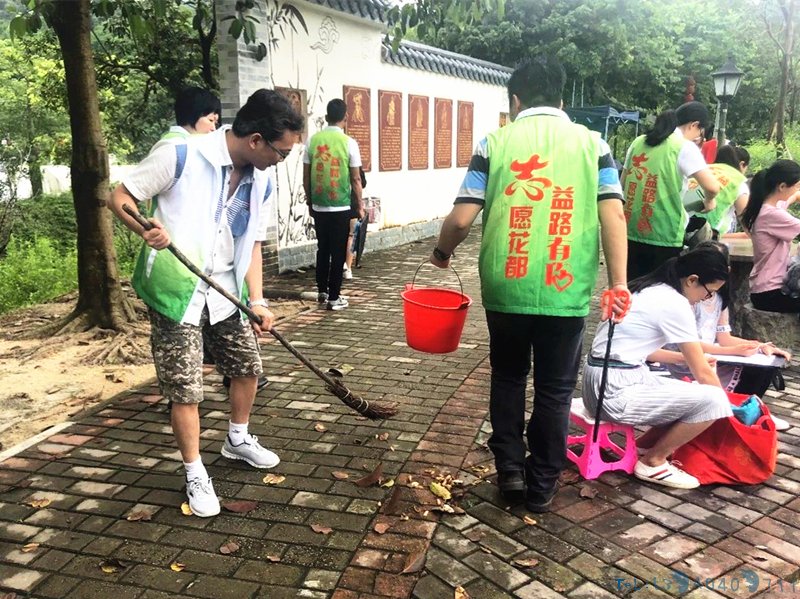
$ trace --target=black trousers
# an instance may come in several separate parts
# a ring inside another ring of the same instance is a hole
[[[490,416],[493,432],[488,444],[495,457],[497,471],[525,471],[528,497],[545,497],[550,494],[567,462],[566,451],[571,401],[576,385],[581,353],[584,324],[583,317],[561,317],[514,314],[486,311],[487,320],[490,336],[491,386],[490,397]],[[526,446],[524,442],[526,386],[532,358],[534,395],[532,416],[527,424],[527,448],[530,453],[526,459]]]
[[[782,293],[780,289],[776,289],[765,292],[759,293],[751,293],[750,298],[754,308],[764,311],[783,313],[800,313],[800,298],[793,298]]]
[[[680,247],[666,247],[647,244],[635,241],[629,240],[628,245],[627,276],[629,281],[652,272],[662,264],[671,258],[679,256],[682,250]]]
[[[350,214],[349,210],[334,212],[314,212],[314,225],[318,243],[316,258],[316,280],[318,291],[322,293],[327,293],[330,301],[338,299],[340,294],[349,232]]]

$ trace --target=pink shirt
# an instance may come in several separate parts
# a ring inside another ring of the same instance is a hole
[[[750,276],[750,293],[761,293],[781,288],[788,267],[791,242],[800,232],[800,221],[787,211],[764,203],[755,221],[751,235],[753,246],[753,266]]]

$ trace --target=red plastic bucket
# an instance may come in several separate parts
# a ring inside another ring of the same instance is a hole
[[[458,347],[469,307],[473,300],[463,293],[463,285],[460,292],[448,289],[426,287],[414,288],[416,276],[415,272],[414,279],[401,294],[403,301],[406,342],[412,348],[423,352],[436,354],[454,352]]]

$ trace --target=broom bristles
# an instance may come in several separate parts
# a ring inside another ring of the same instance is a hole
[[[396,404],[385,404],[378,402],[370,402],[358,396],[356,396],[344,385],[339,380],[334,379],[335,386],[326,385],[327,389],[339,398],[342,402],[362,415],[372,420],[380,420],[390,418],[398,412]]]

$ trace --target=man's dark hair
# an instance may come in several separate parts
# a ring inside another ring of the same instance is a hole
[[[221,116],[221,104],[219,98],[211,92],[205,89],[198,87],[188,87],[181,90],[176,97],[174,106],[176,122],[179,126],[193,126],[202,117],[210,114],[215,113]]]
[[[285,96],[273,90],[259,89],[250,96],[244,106],[239,109],[232,126],[233,133],[238,137],[244,137],[256,133],[260,134],[264,139],[271,142],[281,138],[287,130],[299,133],[303,131],[304,125],[304,118],[297,113]]]
[[[346,115],[347,109],[345,102],[341,99],[333,99],[327,104],[326,115],[326,121],[331,124],[343,121]]]
[[[548,106],[560,108],[562,99],[562,94],[566,79],[566,74],[561,64],[556,58],[545,55],[541,55],[526,60],[517,66],[508,82],[507,87],[510,103],[514,94],[518,97],[524,109],[536,106]]]

